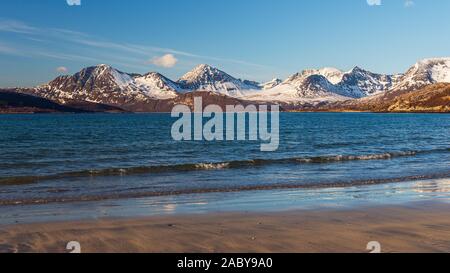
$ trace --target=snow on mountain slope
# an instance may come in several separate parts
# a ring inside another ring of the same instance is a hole
[[[92,102],[110,104],[119,104],[132,101],[144,101],[148,99],[166,99],[175,97],[177,89],[176,84],[161,75],[157,73],[152,73],[142,76],[133,75],[122,72],[115,69],[110,66],[104,64],[86,68],[77,73],[72,76],[61,76],[45,85],[40,86],[34,89],[37,95],[64,103],[69,100],[87,101]]]
[[[388,75],[381,75],[369,72],[358,67],[357,67],[346,73],[334,68],[312,69],[302,71],[293,75],[280,84],[274,86],[274,93],[278,93],[279,90],[289,93],[289,97],[296,95],[298,100],[321,100],[329,100],[329,98],[338,99],[347,98],[347,99],[364,97],[388,90],[392,85],[393,77]],[[252,92],[251,96],[260,98],[265,95],[273,92],[262,92],[259,94]],[[269,90],[272,88],[263,88],[264,90]],[[281,88],[276,88],[279,86],[284,86]]]
[[[305,102],[327,100],[335,101],[336,100],[348,99],[338,94],[335,85],[329,81],[327,77],[330,77],[334,82],[338,81],[341,74],[339,70],[330,68],[324,68],[326,69],[314,70],[305,70],[291,76],[283,82],[273,81],[273,87],[263,88],[263,91],[243,92],[243,99],[262,101],[297,102]],[[265,84],[265,86],[270,86],[270,81],[269,84]]]
[[[344,74],[341,81],[337,85],[337,89],[339,94],[350,97],[355,98],[360,98],[377,94],[391,89],[395,82],[397,76],[378,74],[362,69],[358,67],[356,67],[350,71]]]
[[[242,99],[253,101],[277,102],[286,103],[318,102],[325,101],[338,101],[346,100],[350,99],[330,92],[321,92],[317,95],[310,91],[300,90],[289,84],[281,84],[276,87],[260,91],[250,91],[245,93]],[[306,96],[305,93],[310,93]]]
[[[197,91],[209,91],[245,100],[288,102],[317,101],[331,101],[370,97],[396,90],[402,90],[407,91],[416,90],[430,84],[450,82],[450,58],[436,58],[419,61],[404,74],[392,75],[377,74],[357,67],[346,73],[334,68],[311,69],[302,71],[291,76],[284,81],[277,79],[261,84],[256,82],[238,79],[216,68],[206,65],[200,65],[187,73],[176,82],[158,73],[153,72],[142,75],[125,73],[106,65],[100,65],[86,68],[71,76],[61,76],[45,85],[31,89],[33,94],[62,103],[69,101],[84,101],[115,105],[139,103],[146,103],[150,101],[176,98],[181,93]]]
[[[313,98],[322,96],[326,96],[330,93],[334,93],[336,87],[330,82],[329,82],[327,78],[321,75],[316,74],[311,70],[306,70],[302,72],[295,74],[282,83],[284,85],[289,85],[295,88],[297,91],[298,96],[306,98]]]
[[[330,67],[326,67],[326,68],[319,69],[317,70],[313,70],[315,75],[320,75],[324,76],[327,80],[333,84],[337,84],[342,81],[343,75],[344,77],[344,72],[338,69]]]
[[[113,78],[112,81],[116,83],[115,84],[121,88],[126,88],[131,84],[133,84],[133,78],[129,75],[127,74],[114,69],[113,68],[106,65],[102,65],[97,69],[99,70],[94,70],[95,72],[93,73],[98,73],[97,77],[104,76],[104,75],[108,76],[108,72]],[[95,77],[95,74],[91,76]]]
[[[273,88],[281,84],[282,82],[282,80],[277,78],[275,78],[270,81],[265,83],[259,84],[259,87],[263,90],[265,90]]]
[[[135,77],[133,85],[137,87],[137,88],[151,97],[156,98],[170,98],[175,97],[178,91],[180,91],[180,87],[176,83],[162,75],[158,73],[154,72],[150,72],[150,73],[140,76]],[[133,86],[130,87],[133,88]]]
[[[188,91],[211,91],[231,96],[240,96],[243,90],[256,90],[260,89],[258,85],[254,83],[237,79],[218,69],[205,64],[203,64],[196,67],[191,71],[184,75],[178,82],[181,88]]]
[[[300,102],[331,101],[350,99],[336,93],[336,88],[325,76],[315,74],[318,70],[305,70],[300,73],[294,74],[283,82],[276,85],[272,88],[265,89],[261,91],[244,92],[243,99],[259,101],[268,101],[287,102],[291,103]]]
[[[436,60],[436,62],[434,66],[433,65],[430,71],[431,71],[431,77],[434,82],[443,83],[450,83],[450,58],[446,59]]]
[[[439,83],[450,83],[450,58],[433,58],[431,59],[425,59],[418,62],[413,66],[403,75],[399,78],[393,89],[406,90],[418,89],[430,84]]]

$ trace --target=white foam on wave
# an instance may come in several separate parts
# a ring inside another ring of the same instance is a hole
[[[196,164],[196,168],[199,169],[207,170],[222,169],[228,168],[231,165],[228,163],[199,163],[201,164]]]

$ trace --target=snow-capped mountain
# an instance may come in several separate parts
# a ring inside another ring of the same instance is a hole
[[[338,94],[336,88],[322,73],[333,78],[337,75],[334,73],[327,74],[325,70],[305,70],[291,76],[283,82],[277,80],[273,81],[273,87],[269,88],[265,88],[261,91],[253,91],[244,93],[243,99],[259,101],[268,101],[294,103],[303,102],[312,102],[324,100],[331,101],[342,100],[349,99]],[[269,83],[264,85],[269,86]]]
[[[431,59],[425,59],[418,62],[413,66],[404,74],[399,77],[397,81],[393,87],[393,89],[405,90],[409,90],[418,89],[430,84],[439,83],[450,83],[450,58],[433,58]]]
[[[354,67],[351,71],[343,74],[341,81],[336,84],[337,89],[336,89],[339,94],[349,97],[356,98],[360,98],[377,94],[391,89],[395,82],[398,77],[397,75],[386,75],[373,73],[369,71],[362,69],[358,67]]]
[[[310,98],[320,96],[325,96],[330,93],[334,93],[335,89],[334,85],[324,76],[320,74],[316,74],[317,70],[305,70],[300,73],[295,74],[283,82],[282,85],[288,85],[296,89],[299,97]]]
[[[260,90],[261,88],[257,82],[237,79],[218,69],[207,65],[199,65],[176,82],[156,72],[151,72],[144,75],[124,73],[110,66],[103,64],[86,68],[71,76],[61,76],[46,84],[35,88],[30,92],[36,95],[63,103],[70,101],[84,101],[116,105],[135,103],[145,103],[151,100],[171,99],[176,97],[181,93],[197,91],[208,91],[222,94],[234,97],[241,96],[243,91],[254,90]]]
[[[149,73],[143,76],[135,74],[130,74],[119,71],[107,65],[100,65],[86,68],[77,73],[72,76],[61,76],[45,85],[40,86],[34,89],[34,93],[42,97],[58,101],[63,103],[70,100],[96,102],[96,103],[119,104],[126,103],[135,100],[144,101],[148,99],[165,99],[174,98],[177,94],[178,88],[175,83],[163,76],[157,73]]]
[[[425,86],[436,83],[443,83],[450,82],[450,58],[438,58],[434,59],[426,59],[417,63],[404,74],[388,75],[378,74],[356,67],[346,73],[334,68],[312,69],[302,71],[293,75],[284,81],[275,85],[270,88],[265,88],[260,92],[247,92],[244,97],[250,99],[267,101],[273,99],[291,101],[316,101],[345,100],[355,98],[362,98],[384,93],[393,90],[416,90]]]
[[[218,69],[205,64],[203,64],[196,67],[178,80],[178,84],[183,90],[192,91],[211,91],[235,97],[236,96],[241,96],[243,90],[259,90],[260,88],[258,84],[253,82],[237,79]]]
[[[322,69],[312,69],[304,70],[291,76],[287,79],[271,88],[263,88],[263,91],[258,93],[254,92],[245,94],[254,100],[269,100],[275,96],[278,100],[286,100],[300,102],[300,101],[343,100],[351,98],[359,98],[369,95],[382,88],[380,83],[384,76],[371,73],[358,68],[346,73],[334,68],[324,68]]]
[[[266,100],[276,94],[277,99],[283,99],[283,92],[286,96],[286,99],[298,101],[323,100],[343,100],[353,98],[359,98],[372,95],[389,90],[392,87],[395,76],[376,74],[357,67],[348,72],[343,72],[335,68],[312,69],[304,70],[291,76],[287,79],[271,88],[263,88],[263,92],[257,93],[253,92],[245,94],[253,99],[257,99]]]
[[[262,84],[251,81],[238,79],[216,68],[206,65],[199,65],[175,82],[159,73],[153,72],[142,75],[125,73],[106,65],[100,65],[86,68],[71,76],[61,76],[46,84],[29,90],[28,92],[63,104],[73,101],[86,101],[117,106],[154,103],[160,100],[168,100],[178,98],[180,94],[196,91],[206,91],[225,95],[243,100],[290,103],[336,101],[367,97],[395,90],[416,90],[430,84],[450,82],[450,58],[424,59],[417,63],[404,74],[392,75],[378,74],[356,67],[346,73],[334,68],[312,69],[302,71],[291,76],[284,81],[277,79]]]

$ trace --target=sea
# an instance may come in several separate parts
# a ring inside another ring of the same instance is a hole
[[[191,214],[216,212],[279,211],[303,209],[342,209],[355,207],[431,201],[436,202],[450,202],[450,114],[309,113],[280,113],[279,149],[273,152],[261,152],[261,141],[174,141],[171,135],[171,127],[176,120],[169,114],[156,114],[39,114],[29,115],[13,114],[0,116],[0,224],[86,219],[97,219],[107,217],[131,217],[173,214]]]

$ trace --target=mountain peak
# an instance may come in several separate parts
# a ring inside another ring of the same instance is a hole
[[[206,64],[202,64],[197,66],[192,70],[180,78],[179,82],[186,84],[193,83],[204,84],[208,84],[215,81],[220,81],[237,80],[226,73],[216,68]]]
[[[222,74],[226,74],[226,73],[218,69],[207,64],[200,64],[195,67],[189,72],[184,75],[181,79],[182,80],[189,80],[195,77],[201,77],[205,75],[211,75]]]
[[[206,64],[202,64],[197,66],[191,71],[187,73],[177,81],[182,90],[208,91],[212,91],[232,96],[240,95],[242,90],[247,90],[260,89],[257,83],[252,82],[248,81],[243,81],[239,79],[235,78],[221,70]]]
[[[198,70],[211,69],[215,69],[215,68],[207,64],[201,64],[197,65],[194,69],[194,70]]]
[[[352,73],[367,73],[368,71],[358,66],[356,66],[349,72]]]
[[[93,66],[87,68],[89,68],[97,70],[117,70],[115,69],[111,66],[107,64],[100,64]]]
[[[160,78],[164,77],[165,79],[165,76],[164,76],[158,72],[149,72],[147,73],[142,75],[142,77],[146,78],[155,77],[162,77]]]
[[[418,89],[430,84],[437,83],[450,83],[450,57],[444,57],[442,58],[432,58],[424,59],[419,61],[413,66],[404,74],[399,77],[399,82],[396,84],[394,89],[405,90],[411,90]]]
[[[117,70],[111,66],[106,64],[100,64],[93,66],[87,67],[83,69],[75,75],[86,77],[86,76],[91,77],[91,76],[95,77],[106,74],[126,74]]]
[[[329,67],[323,67],[325,68],[317,69],[306,69],[289,77],[285,82],[299,81],[303,81],[307,79],[309,77],[315,75],[320,75],[324,77],[330,82],[333,84],[337,84],[342,80],[344,73],[340,70],[335,68]]]

